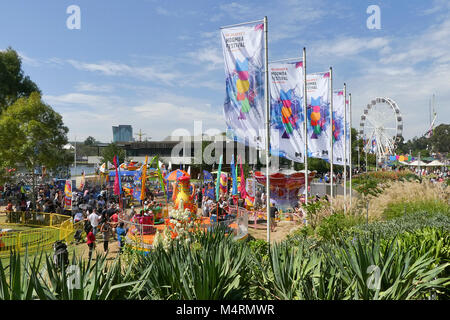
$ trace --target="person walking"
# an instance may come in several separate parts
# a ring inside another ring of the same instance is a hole
[[[93,251],[94,251],[96,238],[95,237],[92,226],[91,225],[87,234],[87,243],[89,250],[89,260],[91,260]]]
[[[270,225],[271,231],[272,233],[277,225],[276,220],[275,221],[277,213],[278,215],[278,210],[274,203],[271,203],[270,210]]]
[[[87,219],[89,220],[93,229],[92,233],[93,231],[94,236],[96,235],[98,226],[101,218],[101,216],[97,215],[96,210],[97,209],[93,209],[92,213],[88,215]]]
[[[116,229],[116,232],[119,245],[119,253],[122,253],[124,238],[126,236],[126,232],[127,232],[125,228],[124,229],[124,224],[122,221]]]
[[[107,253],[108,251],[108,246],[110,235],[111,228],[109,223],[108,221],[104,221],[100,228],[100,232],[101,232],[103,236],[104,252]]]

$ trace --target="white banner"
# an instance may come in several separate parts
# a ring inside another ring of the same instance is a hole
[[[331,139],[330,117],[330,99],[329,94],[330,76],[329,72],[324,73],[307,75],[307,97],[308,101],[307,114],[307,127],[308,153],[309,157],[324,159],[329,159],[330,155],[331,146],[330,137]]]
[[[346,98],[346,121],[347,119],[346,126],[346,165],[349,166],[350,164],[350,154],[351,150],[350,139],[351,134],[350,119],[350,110],[348,96]]]
[[[344,101],[344,94],[343,90],[338,90],[333,92],[333,164],[344,165],[344,112],[345,108]]]
[[[304,119],[303,106],[303,61],[293,62],[273,63],[269,64],[270,99],[271,119],[270,137],[271,153],[276,156],[283,157],[298,162],[304,162],[304,134],[303,123]]]
[[[225,64],[226,84],[226,97],[224,105],[224,114],[226,123],[228,128],[227,132],[232,134],[235,139],[247,145],[256,147],[261,149],[265,148],[265,130],[264,126],[265,122],[264,93],[264,65],[263,61],[264,39],[263,33],[264,29],[263,23],[260,24],[226,28],[221,30],[222,44]]]
[[[246,184],[246,193],[251,197],[255,197],[256,193],[255,194],[256,186],[256,180],[254,179],[247,179],[245,180]]]

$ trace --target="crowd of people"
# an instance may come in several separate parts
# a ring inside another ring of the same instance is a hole
[[[6,208],[6,221],[12,223],[19,222],[22,212],[29,219],[33,218],[42,222],[40,218],[44,219],[42,213],[53,213],[71,216],[73,223],[78,227],[74,237],[75,243],[80,243],[83,239],[83,233],[86,234],[86,242],[89,248],[89,257],[91,257],[96,242],[102,241],[104,252],[108,252],[109,244],[112,239],[118,241],[120,252],[124,244],[124,236],[126,232],[125,224],[119,222],[119,213],[121,212],[118,199],[106,186],[92,185],[86,184],[82,191],[74,189],[70,211],[65,206],[65,197],[63,188],[54,183],[42,183],[36,186],[35,190],[20,182],[16,184],[7,184],[0,187],[0,201]]]

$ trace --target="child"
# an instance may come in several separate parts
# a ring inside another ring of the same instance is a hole
[[[119,243],[119,253],[122,253],[123,244],[125,235],[126,235],[126,229],[124,228],[124,224],[122,221],[116,229],[117,238]]]
[[[91,225],[87,234],[87,244],[89,248],[89,260],[91,260],[92,254],[93,250],[94,252],[96,238],[93,232],[93,228]]]

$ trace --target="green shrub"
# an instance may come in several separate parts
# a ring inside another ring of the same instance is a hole
[[[317,229],[317,235],[324,239],[330,240],[340,235],[344,231],[348,229],[353,226],[363,223],[364,219],[360,216],[346,215],[343,213],[335,213],[323,219],[319,225]]]
[[[175,240],[166,251],[163,247],[157,247],[146,256],[141,258],[135,267],[145,278],[144,284],[140,291],[135,294],[135,299],[206,300],[245,299],[245,288],[242,283],[242,274],[246,271],[245,267],[249,254],[249,249],[244,242],[235,242],[231,236],[225,236],[225,228],[215,228],[215,232],[209,232],[196,235],[193,244],[183,240]]]
[[[400,217],[406,214],[417,213],[417,212],[433,214],[437,214],[441,213],[450,216],[450,206],[446,203],[442,201],[435,200],[431,200],[425,201],[420,200],[412,202],[402,202],[390,203],[384,211],[382,216],[387,220]]]
[[[362,224],[349,228],[346,233],[351,237],[359,235],[372,236],[376,235],[382,238],[391,238],[405,232],[411,232],[422,229],[426,227],[441,228],[447,232],[450,232],[450,216],[446,214],[440,213],[414,212],[403,216],[386,221],[378,221],[368,224]]]

